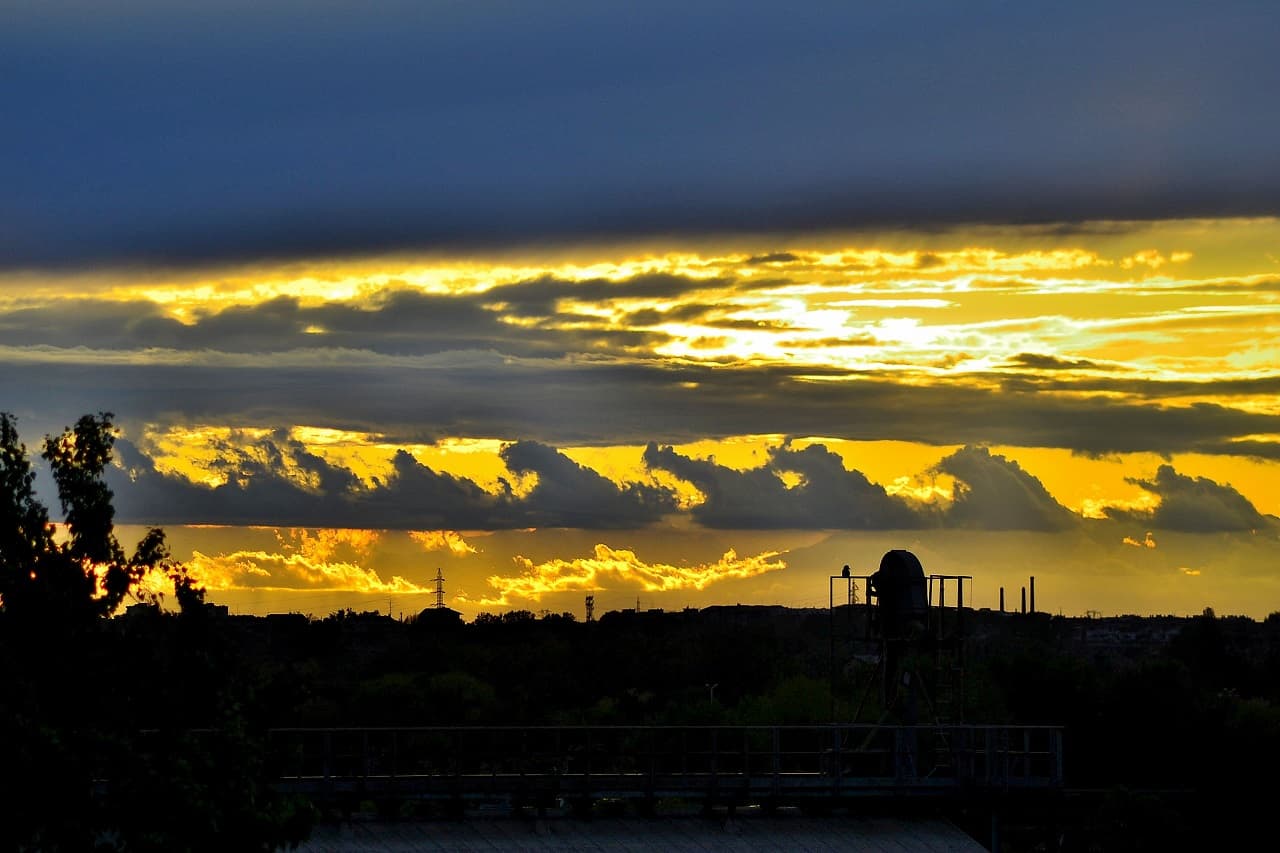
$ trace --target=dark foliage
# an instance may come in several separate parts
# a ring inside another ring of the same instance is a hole
[[[839,658],[834,674],[828,613],[771,607],[713,607],[701,611],[608,613],[595,623],[524,611],[482,616],[468,625],[422,617],[403,624],[382,614],[345,612],[320,619],[295,616],[224,618],[221,623],[246,658],[258,662],[263,683],[277,686],[262,697],[272,725],[395,726],[514,724],[757,724],[850,721],[871,672]],[[973,612],[968,647],[965,717],[969,722],[1061,725],[1065,728],[1067,789],[1077,793],[1050,808],[1008,812],[1004,849],[1132,850],[1177,848],[1185,842],[1210,847],[1224,839],[1246,836],[1265,813],[1252,779],[1265,756],[1280,754],[1276,667],[1280,620],[1154,617],[1094,620]],[[856,721],[872,723],[885,718],[872,690]],[[907,665],[927,670],[933,657],[927,654]]]
[[[255,733],[245,709],[253,699],[254,682],[212,621],[215,613],[180,565],[170,559],[162,530],[150,530],[129,556],[114,537],[112,494],[102,479],[115,441],[110,414],[85,417],[59,436],[46,438],[43,451],[57,487],[66,532],[56,529],[33,491],[34,471],[11,416],[0,413],[0,684],[0,849],[53,851],[114,850],[146,851],[271,850],[299,840],[306,834],[306,808],[277,799],[265,784],[260,733]],[[172,585],[178,612],[161,610],[160,594],[145,592],[140,583],[150,573],[161,573]],[[132,598],[127,615],[112,618]]]

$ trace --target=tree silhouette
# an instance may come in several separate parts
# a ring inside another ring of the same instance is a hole
[[[66,542],[58,542],[46,508],[34,497],[35,472],[24,445],[19,441],[13,416],[0,412],[0,610],[9,620],[40,623],[66,631],[115,612],[130,593],[142,600],[149,599],[137,586],[147,573],[159,570],[171,577],[180,606],[193,606],[203,602],[203,592],[191,582],[183,567],[171,560],[162,529],[150,529],[138,544],[132,556],[127,559],[114,533],[113,495],[102,477],[110,461],[115,438],[111,414],[86,415],[59,436],[46,437],[42,454],[53,474],[68,533]]]
[[[113,496],[104,479],[116,436],[111,414],[86,415],[59,435],[45,437],[42,454],[56,484],[65,530],[55,525],[35,493],[35,470],[12,415],[0,412],[0,685],[0,850],[270,850],[299,840],[306,832],[298,810],[274,796],[265,783],[260,740],[249,731],[244,710],[249,680],[219,648],[219,635],[207,629],[212,610],[204,604],[204,592],[169,554],[163,531],[150,528],[128,557],[115,536]],[[161,611],[161,595],[142,586],[143,578],[158,571],[172,582],[178,613]],[[131,598],[150,618],[112,619]],[[168,690],[156,690],[156,680],[169,684]]]

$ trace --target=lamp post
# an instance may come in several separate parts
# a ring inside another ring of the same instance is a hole
[[[718,683],[705,683],[705,685],[709,690],[709,701],[714,705],[714,693],[715,689],[718,685]]]

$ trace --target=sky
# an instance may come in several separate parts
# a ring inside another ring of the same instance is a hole
[[[911,548],[931,573],[972,575],[966,598],[988,608],[1037,577],[1037,605],[1054,613],[1270,613],[1280,609],[1280,336],[1280,118],[1273,41],[1280,15],[1272,3],[689,3],[33,3],[8,1],[0,35],[0,399],[31,448],[86,412],[115,412],[118,460],[109,473],[124,540],[158,524],[214,600],[243,613],[375,609],[410,615],[433,603],[440,569],[447,603],[467,616],[515,608],[582,613],[586,594],[605,610],[743,603],[825,607],[842,564],[868,575],[888,548]]]

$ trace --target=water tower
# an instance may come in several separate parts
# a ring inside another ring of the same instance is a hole
[[[953,723],[964,720],[964,600],[966,581],[971,588],[972,576],[927,574],[913,552],[894,548],[883,555],[878,570],[869,575],[855,575],[848,568],[830,579],[830,607],[833,722]],[[844,687],[852,698],[847,709],[837,709],[835,697]],[[877,690],[879,713],[871,713],[869,698]],[[858,602],[858,586],[867,591],[863,601]]]

